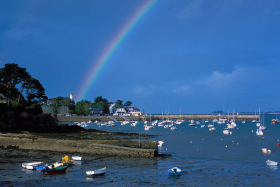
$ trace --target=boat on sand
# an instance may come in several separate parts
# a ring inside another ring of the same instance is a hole
[[[89,176],[95,176],[100,175],[104,175],[106,171],[106,167],[96,170],[90,171],[86,171],[86,174]]]

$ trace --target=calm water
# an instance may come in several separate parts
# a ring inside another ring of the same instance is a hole
[[[159,135],[156,140],[164,141],[163,147],[159,148],[159,152],[172,154],[171,158],[156,158],[152,159],[140,158],[130,158],[90,156],[83,157],[83,161],[74,166],[68,168],[68,172],[62,175],[50,176],[45,176],[35,171],[23,171],[19,163],[0,164],[0,174],[8,171],[9,175],[2,176],[0,181],[7,186],[13,185],[14,186],[31,185],[38,186],[46,184],[53,186],[67,185],[70,186],[89,186],[93,185],[106,186],[236,186],[280,186],[280,169],[277,167],[270,167],[265,164],[267,159],[280,162],[280,148],[277,144],[280,139],[280,125],[271,125],[270,122],[275,116],[268,115],[265,117],[267,126],[263,136],[257,136],[255,132],[257,128],[255,123],[247,120],[245,124],[240,121],[236,121],[237,128],[229,130],[233,132],[230,136],[222,133],[227,124],[215,124],[216,131],[209,131],[208,128],[201,128],[200,125],[193,126],[183,125],[177,125],[177,130],[164,129],[163,127],[156,127],[147,131],[141,128],[141,133]],[[98,126],[94,124],[87,127],[114,132],[130,132],[139,133],[139,127],[122,126],[118,122],[116,127]],[[85,176],[85,171],[95,169],[107,165],[108,171],[104,177],[90,178]],[[176,166],[182,169],[182,176],[178,177],[168,177],[167,170],[174,166]],[[48,155],[42,155],[46,159],[59,160],[62,156],[55,154],[48,158]],[[267,148],[271,150],[271,154],[263,154],[261,148]],[[21,162],[28,162],[27,157]],[[31,155],[30,157],[34,159],[35,157]],[[39,181],[43,180],[44,184]]]

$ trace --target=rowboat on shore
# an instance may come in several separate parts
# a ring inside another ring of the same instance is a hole
[[[104,175],[106,171],[106,167],[96,170],[90,171],[86,171],[87,176],[91,176]]]
[[[66,161],[58,162],[54,163],[54,167],[65,166],[72,166],[74,162],[74,160],[70,160]]]
[[[72,159],[75,160],[80,160],[78,161],[82,160],[82,157],[80,156],[72,156]]]
[[[25,169],[33,168],[32,166],[36,166],[34,165],[39,166],[37,165],[42,164],[42,162],[32,162],[28,163],[22,163],[22,167]],[[27,168],[27,167],[28,167],[29,168]],[[35,169],[36,169],[36,168],[35,167]]]
[[[52,174],[65,173],[67,168],[67,166],[61,166],[57,167],[50,167],[52,168],[47,167],[40,172],[43,174]]]

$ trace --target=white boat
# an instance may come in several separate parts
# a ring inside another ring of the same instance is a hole
[[[262,148],[262,152],[265,153],[271,153],[271,150],[266,148]]]
[[[104,175],[106,171],[106,167],[96,170],[90,171],[86,171],[86,173],[88,176],[103,175]]]
[[[78,161],[82,160],[82,157],[80,156],[72,156],[72,159],[75,160],[80,160]]]
[[[165,143],[162,141],[158,141],[158,147],[163,147],[161,146]]]
[[[27,166],[37,165],[37,166],[43,163],[41,162],[31,162],[29,163],[22,163],[22,167],[26,169],[27,169]]]
[[[263,135],[263,134],[262,130],[258,129],[257,128],[256,134],[259,135]]]
[[[266,128],[266,126],[259,126],[260,131],[261,130],[265,130]]]
[[[190,122],[189,126],[195,126],[195,124],[191,123]]]
[[[223,134],[232,134],[232,132],[226,129],[224,131],[223,129]]]
[[[213,127],[208,129],[210,130],[208,131],[212,131],[216,129]]]
[[[131,126],[136,127],[137,123],[138,122],[133,122],[135,123],[131,123]]]
[[[201,128],[205,128],[205,125],[201,125]]]
[[[173,130],[177,130],[178,129],[174,126],[169,129]]]
[[[168,172],[169,176],[179,176],[181,172],[181,168],[180,170],[178,167],[174,167],[168,170]]]
[[[266,162],[268,166],[277,166],[278,164],[278,162],[272,161],[268,159]]]
[[[242,121],[242,123],[245,123],[245,121]]]

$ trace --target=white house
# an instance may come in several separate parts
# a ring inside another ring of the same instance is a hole
[[[131,106],[127,107],[126,108],[127,113],[128,113],[132,116],[141,116],[142,114],[142,113],[138,108]]]

